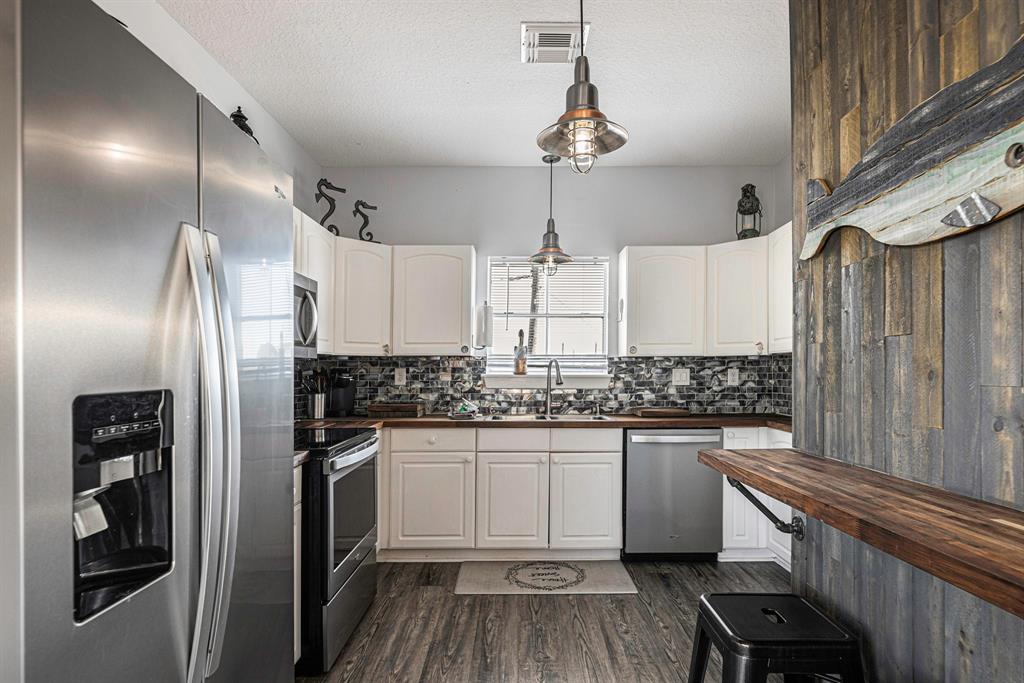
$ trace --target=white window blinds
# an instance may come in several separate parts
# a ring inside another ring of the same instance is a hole
[[[607,372],[607,347],[608,258],[578,258],[572,263],[559,266],[555,274],[549,276],[523,258],[505,257],[490,257],[488,264],[489,279],[488,300],[494,311],[493,318],[494,342],[488,357],[488,372],[510,372],[519,330],[523,330],[531,367],[546,365],[551,358],[558,358],[563,367],[577,371]]]

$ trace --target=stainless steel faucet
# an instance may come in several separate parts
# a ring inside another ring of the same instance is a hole
[[[550,418],[552,414],[551,411],[552,371],[552,367],[554,367],[556,374],[555,384],[559,386],[564,384],[560,369],[560,365],[557,359],[552,359],[548,364],[547,369],[546,390],[545,415]]]

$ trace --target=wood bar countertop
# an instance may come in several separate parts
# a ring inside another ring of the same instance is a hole
[[[699,451],[699,461],[726,475],[763,492],[827,524],[1020,617],[1024,617],[1024,512],[960,495],[948,491],[794,449],[714,450]]]
[[[298,429],[320,429],[337,427],[384,428],[458,428],[462,427],[511,428],[626,428],[630,429],[661,428],[770,427],[789,432],[791,428],[791,417],[766,414],[700,414],[675,417],[640,417],[632,415],[607,415],[608,419],[598,420],[589,419],[585,416],[564,415],[555,420],[539,420],[531,416],[507,416],[500,420],[484,418],[468,420],[454,420],[444,415],[429,415],[420,417],[379,419],[354,417],[348,418],[328,418],[316,420],[298,420],[295,424]]]

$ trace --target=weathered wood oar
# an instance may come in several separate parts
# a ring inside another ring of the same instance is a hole
[[[980,227],[1024,207],[1024,40],[1019,40],[1001,60],[936,93],[892,126],[869,150],[832,193],[822,180],[808,181],[808,229],[800,257],[807,260],[819,252],[829,234],[842,227],[857,226],[882,243],[898,245],[923,244]]]

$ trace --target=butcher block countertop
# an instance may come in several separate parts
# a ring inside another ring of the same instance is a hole
[[[795,449],[763,449],[733,450],[715,449],[699,451],[699,461],[804,513],[1020,617],[1024,617],[1024,512]]]
[[[788,432],[791,431],[791,417],[766,414],[700,414],[676,417],[640,417],[632,415],[607,415],[608,419],[600,420],[588,419],[586,415],[575,419],[572,415],[560,416],[555,420],[539,420],[531,416],[508,416],[500,420],[483,418],[468,420],[454,420],[444,415],[430,415],[412,418],[389,418],[375,419],[354,417],[296,421],[296,429],[320,429],[334,427],[389,428],[522,428],[625,428],[629,429],[662,428],[770,427]]]

